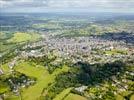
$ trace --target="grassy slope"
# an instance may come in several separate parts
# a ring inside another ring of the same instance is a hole
[[[40,96],[42,92],[43,88],[46,88],[47,87],[49,83],[53,83],[55,80],[56,75],[60,74],[60,73],[68,71],[70,69],[66,66],[62,66],[64,67],[61,69],[57,69],[51,74],[49,74],[45,68],[40,66],[38,66],[38,68],[33,66],[26,62],[19,64],[17,68],[16,66],[16,70],[29,76],[36,77],[37,79],[37,83],[35,85],[28,87],[30,88],[24,89],[23,88],[22,94],[22,98],[25,100],[37,100]]]

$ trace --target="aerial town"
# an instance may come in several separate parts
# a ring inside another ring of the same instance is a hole
[[[3,13],[5,14],[0,15],[0,21],[1,25],[0,32],[0,100],[134,100],[134,15],[121,15],[105,13],[100,15],[88,14],[46,14],[7,14]]]

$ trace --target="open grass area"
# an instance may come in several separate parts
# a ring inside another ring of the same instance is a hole
[[[0,81],[0,94],[5,93],[3,92],[9,91],[9,86],[3,82]]]
[[[44,88],[47,88],[48,84],[53,83],[55,81],[55,77],[59,74],[63,72],[67,72],[69,69],[69,67],[65,66],[64,65],[61,69],[57,69],[51,74],[49,74],[47,70],[42,66],[35,65],[28,62],[20,62],[22,63],[18,64],[16,68],[15,69],[15,70],[25,74],[28,76],[34,77],[37,78],[37,81],[35,85],[31,86],[28,88],[26,88],[22,89],[22,98],[25,100],[35,100],[39,99],[40,96]]]
[[[76,94],[71,93],[63,100],[88,100],[86,98]]]
[[[64,90],[63,90],[60,94],[56,96],[53,100],[60,100],[64,99],[65,96],[69,94],[72,88],[68,88]]]
[[[40,38],[40,35],[39,34],[31,33],[24,33],[18,32],[13,34],[15,35],[10,39],[7,41],[10,42],[16,43],[20,42],[33,41],[34,41]]]
[[[11,93],[7,95],[11,95],[4,99],[7,100],[21,100],[21,98],[20,97],[15,95]]]

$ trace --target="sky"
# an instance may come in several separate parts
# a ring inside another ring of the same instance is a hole
[[[119,12],[130,13],[134,13],[134,0],[0,0],[0,12]]]

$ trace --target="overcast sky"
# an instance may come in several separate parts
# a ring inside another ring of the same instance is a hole
[[[3,12],[123,12],[134,13],[134,0],[0,0],[0,11]]]

